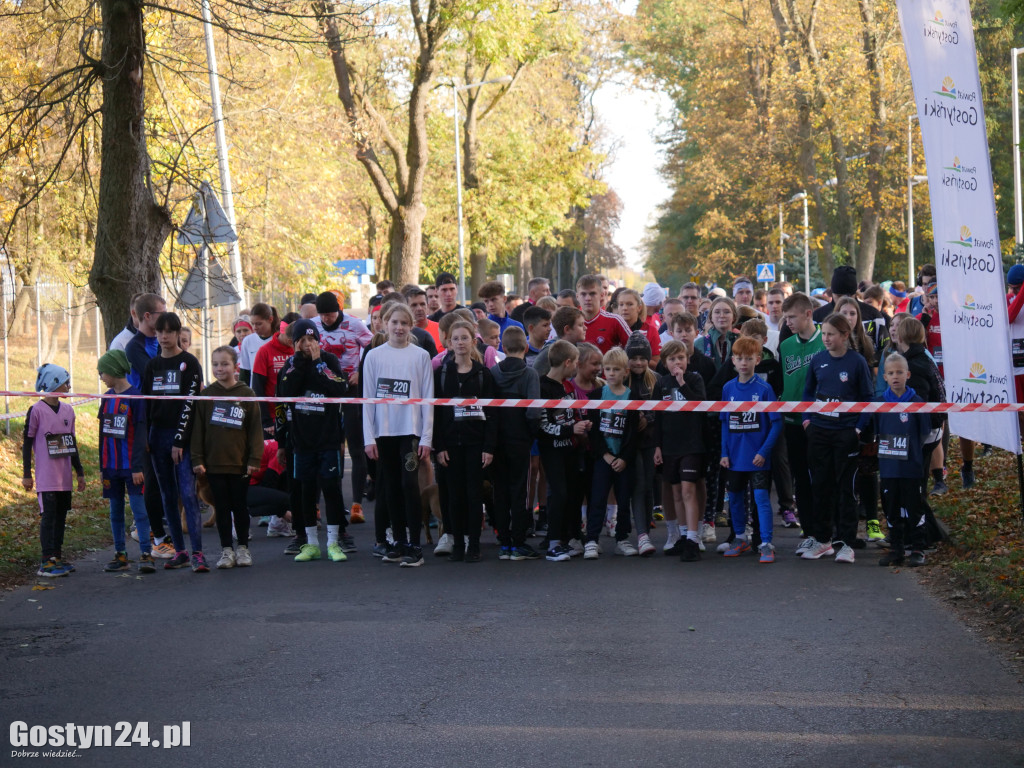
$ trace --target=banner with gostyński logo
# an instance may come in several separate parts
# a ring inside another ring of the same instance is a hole
[[[1009,331],[999,236],[973,29],[968,0],[896,0],[911,75],[926,160],[934,234],[942,344],[941,359],[948,400],[955,403],[986,403],[1015,402]],[[1016,415],[954,413],[949,418],[952,433],[1020,453],[1020,440]]]

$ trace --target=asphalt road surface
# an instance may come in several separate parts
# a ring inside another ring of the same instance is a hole
[[[653,534],[660,551],[653,560],[604,555],[597,562],[499,562],[492,535],[484,536],[484,562],[469,565],[432,557],[419,569],[401,569],[372,558],[372,514],[369,524],[351,527],[361,551],[344,563],[295,563],[281,553],[286,542],[255,529],[254,567],[206,574],[163,570],[148,576],[103,574],[109,551],[78,562],[77,574],[45,584],[54,590],[17,589],[0,599],[0,707],[5,733],[0,765],[20,765],[18,751],[43,753],[52,747],[11,746],[10,724],[95,726],[147,722],[150,739],[161,740],[164,726],[189,722],[190,747],[79,747],[74,765],[131,766],[706,766],[1024,766],[1024,689],[998,656],[921,587],[914,572],[877,567],[877,552],[860,552],[853,566],[798,560],[790,554],[798,541],[794,531],[777,530],[778,561],[761,566],[753,555],[729,561],[710,553],[693,565],[660,555],[663,531]],[[206,529],[207,552],[215,562],[219,550],[213,529]]]

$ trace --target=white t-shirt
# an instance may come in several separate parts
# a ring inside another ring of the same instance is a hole
[[[433,397],[433,368],[428,353],[420,347],[411,344],[401,349],[384,344],[367,352],[363,362],[362,385],[363,397],[401,400]],[[433,406],[379,405],[365,404],[363,408],[363,437],[365,445],[374,445],[378,437],[417,435],[420,439],[420,445],[430,447],[432,442]]]
[[[136,332],[133,331],[126,327],[119,332],[110,343],[109,350],[119,350],[124,351],[128,343],[134,336]]]
[[[262,346],[273,338],[273,334],[264,340],[255,333],[251,333],[244,338],[239,346],[238,363],[240,369],[245,370],[252,370],[256,354]]]

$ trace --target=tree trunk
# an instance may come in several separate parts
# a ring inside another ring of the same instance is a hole
[[[419,205],[401,206],[393,217],[390,232],[390,273],[389,278],[399,286],[409,283],[418,283],[422,243],[422,230],[427,208],[421,202]]]
[[[103,26],[102,67],[103,72],[101,162],[95,252],[89,283],[102,313],[108,343],[122,326],[128,314],[130,299],[137,292],[159,292],[161,284],[159,254],[172,228],[169,212],[157,204],[152,191],[145,131],[144,79],[145,45],[143,6],[139,0],[100,0]]]
[[[532,268],[532,250],[529,238],[523,238],[518,253],[516,273],[516,283],[515,288],[517,293],[525,299],[527,284],[533,275]]]

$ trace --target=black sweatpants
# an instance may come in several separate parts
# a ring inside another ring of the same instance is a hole
[[[889,525],[891,550],[899,555],[904,549],[920,551],[925,548],[925,516],[922,508],[923,482],[920,478],[881,478],[882,505]]]
[[[266,517],[273,516],[284,517],[290,508],[291,503],[289,493],[278,489],[260,485],[248,485],[247,490],[247,504],[250,517]]]
[[[221,547],[231,548],[233,543],[232,530],[233,521],[239,545],[248,545],[250,525],[247,500],[248,496],[248,478],[243,475],[208,473],[207,477],[214,502],[215,518]]]
[[[461,445],[448,447],[448,476],[459,480],[450,484],[448,494],[449,514],[452,524],[452,533],[454,537],[454,549],[461,552],[465,547],[465,536],[469,537],[469,546],[478,550],[482,525],[482,495],[484,476],[482,465],[483,445]]]
[[[532,518],[532,511],[528,510],[527,495],[527,487],[530,462],[530,443],[522,442],[504,442],[498,445],[491,467],[491,474],[495,506],[492,522],[497,530],[499,543],[503,546],[522,546],[526,540],[526,533]]]
[[[164,523],[164,514],[163,503],[155,470],[151,457],[147,454],[143,462],[144,484],[143,494],[151,530],[155,541],[158,545],[167,535]]]
[[[855,428],[829,429],[812,425],[807,428],[813,500],[810,530],[805,519],[807,515],[806,507],[801,512],[801,519],[805,532],[821,542],[832,542],[835,529],[835,541],[852,546],[857,536],[858,519],[855,486],[860,449],[859,440]]]
[[[550,541],[559,541],[564,544],[571,539],[580,535],[581,523],[581,511],[580,502],[583,496],[582,482],[584,478],[580,451],[574,448],[555,448],[541,443],[540,448],[540,455],[548,486],[548,537]]]
[[[72,491],[47,491],[37,493],[40,512],[40,542],[43,561],[53,558],[61,559],[62,555],[62,549],[65,533],[67,514],[71,507]]]
[[[367,459],[363,442],[362,419],[362,405],[342,405],[345,429],[345,437],[351,462],[351,476],[352,502],[361,504],[364,494],[367,476]]]
[[[784,427],[784,433],[789,462],[789,467],[792,474],[796,505],[799,517],[802,525],[804,520],[803,509],[807,510],[808,522],[812,516],[813,497],[808,459],[807,435],[802,425],[785,422]],[[814,535],[805,527],[804,532],[808,535]]]
[[[418,472],[419,464],[418,450],[420,437],[413,435],[378,437],[376,443],[378,454],[379,472],[377,485],[378,493],[386,487],[387,505],[391,520],[392,533],[396,543],[420,547],[422,519]],[[408,527],[408,542],[406,533]]]

